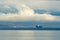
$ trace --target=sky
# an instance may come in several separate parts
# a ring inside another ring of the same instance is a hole
[[[39,21],[46,22],[54,22],[55,21],[60,22],[60,16],[56,16],[49,14],[51,13],[50,10],[57,11],[59,11],[60,13],[60,1],[58,0],[0,0],[0,21],[18,21],[23,22],[28,21],[32,21],[41,22]],[[34,9],[35,10],[39,10],[37,9],[43,10],[47,10],[47,12],[45,12],[42,14],[35,13]]]

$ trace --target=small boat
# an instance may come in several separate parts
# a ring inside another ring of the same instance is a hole
[[[36,28],[42,28],[42,26],[40,25],[36,25]]]

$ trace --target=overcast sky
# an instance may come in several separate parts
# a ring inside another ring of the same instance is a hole
[[[4,14],[0,14],[0,20],[9,21],[60,21],[60,16],[54,16],[49,13],[51,12],[42,13],[44,14],[35,14],[34,9],[41,9],[46,10],[44,9],[49,10],[56,10],[60,11],[60,1],[58,0],[59,1],[55,0],[51,1],[53,0],[0,0],[0,7],[4,9],[2,10],[6,10],[7,7],[8,9],[11,8],[11,5],[14,9],[15,7],[18,11],[18,13],[14,14],[6,14],[8,15]],[[0,11],[1,11],[1,10],[0,9]]]
[[[33,8],[37,8],[44,9],[55,9],[53,10],[57,9],[55,10],[60,10],[60,1],[58,0],[0,0],[0,4],[13,4],[17,5],[24,4],[29,6]]]

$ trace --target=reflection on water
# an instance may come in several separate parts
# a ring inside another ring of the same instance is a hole
[[[46,31],[42,30],[41,32],[41,30],[39,31],[33,30],[35,31],[31,30],[0,30],[0,40],[60,40],[60,31],[48,31],[44,30]]]

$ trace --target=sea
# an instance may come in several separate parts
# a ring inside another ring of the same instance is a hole
[[[0,40],[60,40],[60,30],[0,30]]]

